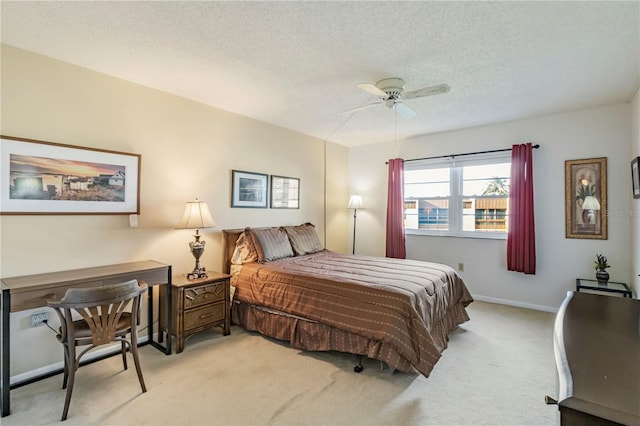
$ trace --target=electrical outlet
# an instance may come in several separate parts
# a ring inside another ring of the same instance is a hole
[[[38,312],[40,313],[35,313],[31,315],[31,327],[36,327],[44,325],[45,321],[47,321],[48,323],[49,313],[47,312]]]
[[[460,262],[458,264],[458,271],[463,272],[464,272],[464,263]]]

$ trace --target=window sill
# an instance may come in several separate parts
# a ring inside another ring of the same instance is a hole
[[[405,229],[405,235],[428,236],[463,238],[488,239],[497,240],[507,240],[507,233],[490,233],[468,232],[452,233],[444,231],[416,230],[417,229]]]

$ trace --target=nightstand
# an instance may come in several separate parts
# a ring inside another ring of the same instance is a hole
[[[171,335],[176,336],[176,353],[182,352],[184,348],[184,342],[186,338],[198,332],[214,327],[222,327],[224,335],[230,335],[230,275],[207,271],[208,277],[191,280],[187,279],[187,274],[172,276],[172,307],[171,311],[173,328],[172,332],[167,334],[169,339]],[[166,323],[166,313],[162,309],[160,313],[160,342],[167,330]],[[165,306],[164,299],[167,295],[163,285],[160,294],[160,307]]]

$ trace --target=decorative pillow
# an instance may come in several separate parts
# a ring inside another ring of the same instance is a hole
[[[230,277],[231,293],[231,300],[233,300],[233,296],[235,291],[235,287],[237,284],[238,279],[238,275],[242,269],[242,265],[241,265],[234,264],[230,265],[230,271],[231,279]]]
[[[258,260],[258,255],[252,238],[247,230],[241,233],[236,242],[234,252],[231,259],[231,263],[234,265],[241,265],[250,262],[254,262]]]
[[[250,233],[253,239],[254,244],[259,262],[266,262],[292,256],[294,255],[287,234],[282,228],[271,228],[251,229]]]
[[[294,252],[296,256],[314,253],[324,250],[324,248],[321,243],[316,232],[314,224],[307,223],[297,226],[292,226],[284,227],[289,239]]]

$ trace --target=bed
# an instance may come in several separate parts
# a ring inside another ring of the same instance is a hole
[[[470,318],[465,309],[473,300],[462,279],[451,267],[436,263],[344,254],[325,250],[320,244],[312,224],[304,224],[300,226],[223,230],[223,265],[232,275],[232,322],[245,328],[279,340],[288,341],[292,347],[309,351],[339,351],[358,355],[357,372],[362,371],[361,356],[382,361],[394,369],[405,372],[420,373],[427,377],[447,346],[449,332]]]

